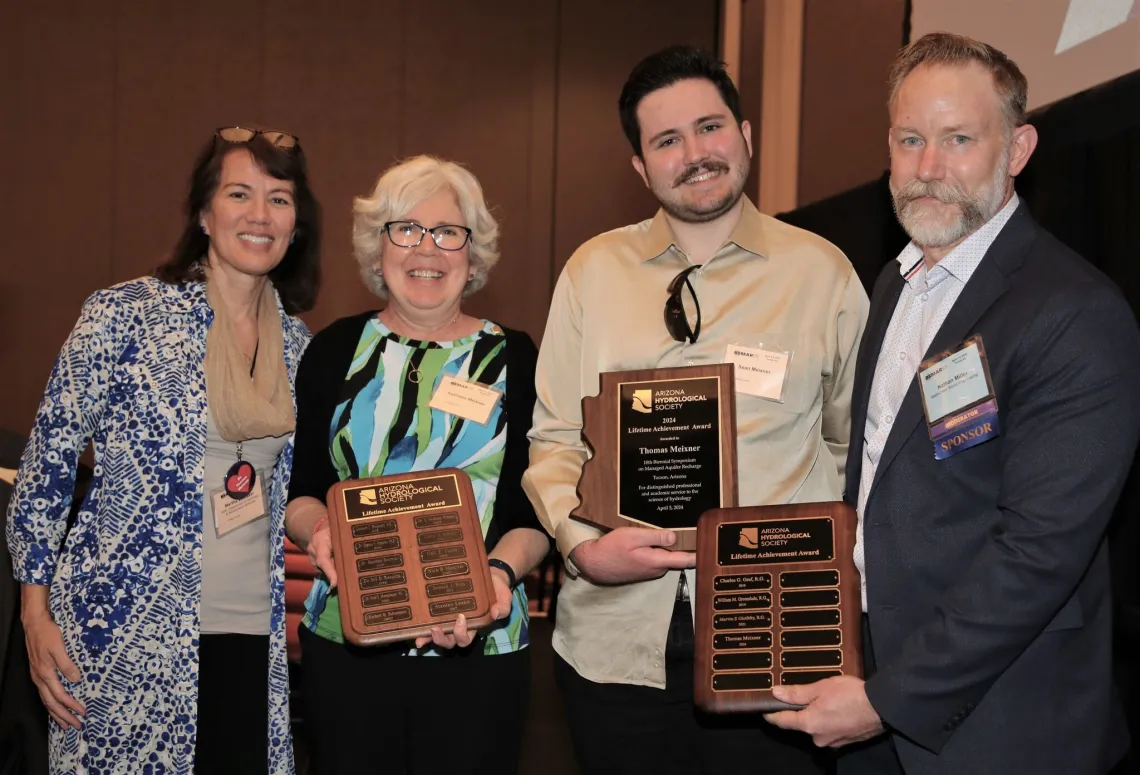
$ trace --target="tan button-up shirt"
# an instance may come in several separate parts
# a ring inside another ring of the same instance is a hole
[[[538,362],[537,395],[528,469],[522,482],[546,529],[554,536],[564,558],[582,541],[600,536],[599,531],[568,516],[578,502],[576,487],[587,452],[581,437],[583,397],[598,395],[600,372],[723,363],[729,344],[792,352],[782,403],[737,392],[738,493],[741,506],[839,500],[850,429],[850,401],[857,349],[867,317],[868,299],[844,253],[822,238],[762,214],[747,200],[740,221],[729,239],[704,266],[688,275],[702,310],[701,334],[694,344],[675,342],[664,327],[663,312],[669,281],[692,262],[679,249],[662,211],[650,220],[602,234],[581,246],[566,265],[556,286]],[[665,645],[680,573],[673,570],[660,579],[617,586],[596,586],[571,571],[561,591],[554,642],[555,650],[587,680],[663,687],[665,683]],[[683,292],[690,323],[695,323],[695,311],[687,289]]]

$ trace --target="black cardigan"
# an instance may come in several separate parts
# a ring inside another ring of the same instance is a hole
[[[296,382],[297,423],[294,455],[288,499],[309,496],[325,502],[328,488],[340,481],[332,462],[329,445],[329,433],[335,408],[338,403],[348,370],[365,325],[376,314],[375,310],[337,320],[317,334],[307,348],[299,365]],[[507,436],[492,518],[485,541],[487,550],[491,551],[503,534],[514,528],[526,527],[544,531],[520,482],[528,464],[529,452],[528,432],[531,426],[535,401],[536,346],[526,332],[503,328],[506,338],[507,379],[503,407],[507,422]]]

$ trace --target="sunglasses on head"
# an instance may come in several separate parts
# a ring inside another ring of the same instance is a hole
[[[263,136],[270,144],[282,150],[293,151],[299,146],[299,138],[289,133],[278,130],[263,130],[253,129],[237,126],[231,127],[222,127],[215,130],[215,135],[224,141],[234,143],[244,143],[252,140],[259,135]]]
[[[664,319],[666,327],[670,335],[675,341],[695,343],[699,337],[701,326],[701,315],[699,301],[687,276],[699,266],[694,265],[687,268],[674,277],[668,287],[668,296],[665,303],[664,312]],[[695,327],[690,326],[685,312],[681,294],[683,287],[688,287],[696,308],[697,317]]]

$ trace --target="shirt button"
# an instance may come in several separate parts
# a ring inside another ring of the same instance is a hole
[[[920,300],[924,302],[928,300],[928,293],[924,293],[920,295]]]
[[[653,666],[658,668],[660,667],[660,663],[659,661],[655,661]]]
[[[900,361],[905,361],[907,357],[906,353],[900,350],[899,355]]]
[[[894,419],[892,415],[888,414],[883,418],[884,424],[888,425],[892,424]]]

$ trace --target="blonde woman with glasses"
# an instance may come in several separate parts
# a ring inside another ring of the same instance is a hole
[[[466,773],[510,773],[516,770],[529,682],[527,594],[519,582],[547,553],[550,545],[521,487],[534,401],[535,346],[528,335],[464,313],[463,300],[483,286],[497,259],[498,230],[473,174],[453,163],[421,155],[393,167],[381,176],[371,195],[355,200],[354,247],[366,285],[388,304],[382,309],[338,320],[315,337],[302,362],[298,380],[298,434],[287,516],[288,531],[322,573],[311,589],[301,630],[307,726],[316,773],[428,773],[450,766]],[[470,476],[484,532],[496,597],[493,626],[474,632],[460,615],[452,633],[389,646],[363,648],[344,643],[325,498],[328,488],[339,481],[457,466]],[[463,417],[432,408],[430,400],[446,377],[488,385],[501,393],[488,418]]]

